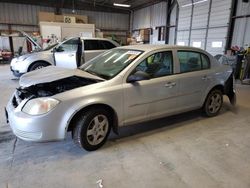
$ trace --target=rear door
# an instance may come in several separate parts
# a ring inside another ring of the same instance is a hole
[[[211,81],[210,69],[210,65],[209,58],[204,54],[199,52],[183,50],[179,50],[178,52],[177,50],[177,56],[179,60],[180,73],[178,74],[180,85],[180,93],[177,104],[180,109],[183,110],[191,108],[195,108],[201,106],[203,102],[202,100],[204,93],[209,85]]]
[[[68,40],[64,42],[60,45],[55,48],[54,57],[56,66],[67,68],[77,68],[80,64],[81,60],[82,48],[82,43],[79,37],[75,38],[73,38]]]
[[[84,48],[85,58],[85,62],[86,62],[91,59],[104,52],[109,49],[115,48],[116,46],[112,43],[108,41],[104,40],[92,39],[84,39]]]

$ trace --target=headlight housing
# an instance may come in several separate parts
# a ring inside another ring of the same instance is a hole
[[[52,98],[48,97],[44,97],[42,98],[38,98],[29,100],[24,106],[22,110],[24,112],[30,115],[41,115],[46,113],[50,111],[56,107],[60,102],[59,100]]]

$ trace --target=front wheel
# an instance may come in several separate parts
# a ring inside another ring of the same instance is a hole
[[[92,151],[96,150],[102,146],[103,146],[107,139],[110,132],[111,126],[111,119],[110,114],[103,109],[93,109],[89,111],[78,117],[76,124],[73,130],[73,139],[76,144],[82,148],[83,148],[89,151]]]
[[[32,65],[31,66],[29,69],[29,71],[37,70],[42,68],[48,66],[48,64],[43,62],[37,62]]]
[[[221,91],[216,89],[215,89],[211,91],[208,95],[204,104],[203,109],[203,110],[208,117],[212,117],[218,115],[219,112],[222,106],[223,102],[223,96]]]

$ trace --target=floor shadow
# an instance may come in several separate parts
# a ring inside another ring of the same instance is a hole
[[[15,165],[22,164],[31,160],[33,164],[42,163],[47,160],[54,161],[63,159],[76,160],[91,154],[93,153],[80,148],[73,143],[70,132],[68,133],[66,138],[64,141],[50,142],[39,143],[23,141],[18,139],[15,151]],[[131,126],[123,127],[119,128],[119,135],[111,134],[106,144],[96,152],[101,152],[112,147],[115,143],[119,143],[130,137],[143,137],[150,134],[165,131],[176,128],[182,126],[187,126],[191,123],[206,118],[202,114],[201,110],[196,110],[185,113],[151,121],[144,123],[136,124]],[[9,139],[13,139],[14,135],[10,132],[4,132],[0,134],[5,135],[0,142],[5,142]],[[222,109],[220,116],[230,110],[227,105]]]
[[[136,124],[119,128],[119,135],[111,134],[109,140],[110,141],[114,141],[117,139],[119,139],[131,136],[138,135],[144,136],[151,133],[152,132],[162,131],[162,129],[166,130],[171,129],[191,123],[201,119],[205,117],[203,116],[202,115],[201,110],[194,110],[196,111],[192,111],[180,114],[167,117],[143,123]]]

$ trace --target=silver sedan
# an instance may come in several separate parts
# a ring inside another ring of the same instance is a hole
[[[225,65],[221,65],[208,53],[200,49],[188,47],[161,45],[138,45],[114,48],[98,56],[77,69],[73,70],[51,66],[22,75],[19,86],[11,97],[6,108],[7,119],[15,135],[23,140],[34,141],[47,141],[64,139],[67,132],[71,131],[74,142],[81,147],[89,151],[99,149],[106,141],[111,129],[117,134],[119,127],[139,123],[195,109],[202,108],[205,114],[210,117],[218,114],[223,104],[223,95],[227,95],[233,105],[235,101],[234,80],[231,68]]]

